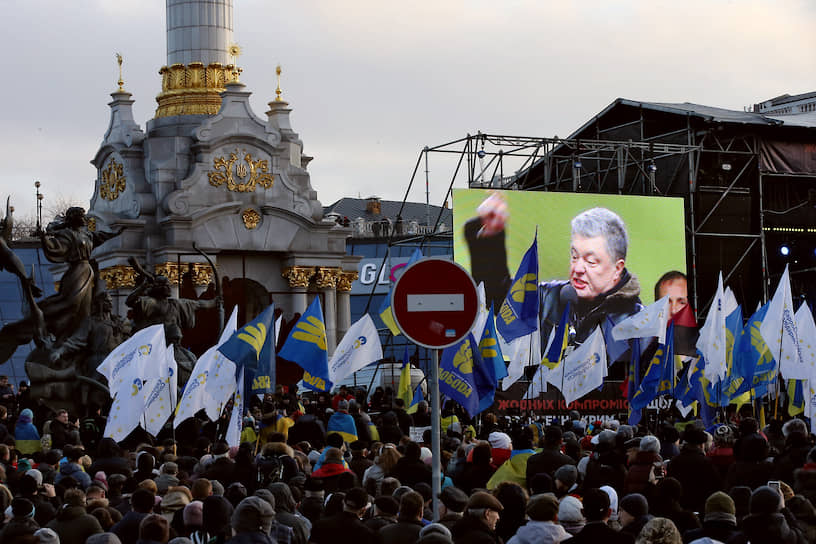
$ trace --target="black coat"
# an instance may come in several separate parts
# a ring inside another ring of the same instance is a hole
[[[571,544],[634,544],[634,538],[628,534],[616,531],[602,522],[589,522],[577,534],[567,541]]]
[[[354,513],[342,512],[337,515],[319,520],[314,523],[309,541],[316,544],[378,544],[379,539],[376,533],[361,522]]]
[[[419,534],[423,526],[420,522],[406,521],[402,520],[394,524],[387,525],[379,530],[379,536],[382,542],[390,544],[415,544],[419,538]]]
[[[668,475],[677,479],[682,485],[681,505],[686,509],[698,512],[705,512],[705,500],[713,493],[722,489],[722,483],[719,471],[714,466],[710,460],[697,448],[684,447],[679,454],[668,463]]]
[[[683,533],[683,542],[688,543],[701,538],[706,537],[723,542],[728,542],[742,534],[735,524],[731,522],[722,520],[715,521],[705,521],[701,528],[689,530]]]
[[[575,465],[576,463],[573,458],[562,453],[556,449],[553,450],[545,449],[544,450],[529,457],[527,461],[526,472],[526,481],[528,490],[533,477],[537,474],[545,473],[552,477],[557,469],[566,464]]]
[[[502,544],[503,542],[499,536],[487,526],[484,522],[477,518],[468,515],[464,517],[454,525],[451,531],[454,544]]]

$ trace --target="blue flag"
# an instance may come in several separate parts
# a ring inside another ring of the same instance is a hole
[[[541,364],[552,370],[561,362],[568,343],[569,333],[569,325],[570,303],[568,302],[562,313],[553,335],[553,340],[548,347],[542,359]]]
[[[764,395],[776,377],[776,363],[760,332],[760,326],[768,310],[769,304],[768,302],[751,316],[735,343],[734,352],[734,374],[743,378],[737,386],[733,388],[732,398],[754,389],[757,397]]]
[[[424,400],[421,384],[417,386],[412,399],[408,408],[406,412],[413,415],[417,411],[419,402]]]
[[[217,350],[236,365],[235,375],[237,380],[243,368],[245,384],[252,382],[257,373],[262,372],[271,380],[269,367],[274,368],[274,305],[269,305],[261,314],[238,330],[223,344]],[[269,354],[264,350],[269,350],[271,344],[271,362]],[[263,354],[266,360],[262,362],[261,358]],[[275,386],[270,383],[270,388]]]
[[[507,367],[498,341],[493,310],[491,305],[485,326],[479,344],[480,355],[493,379],[497,386],[499,381],[508,375]]]
[[[607,356],[608,365],[610,366],[614,363],[631,348],[627,339],[615,340],[612,334],[612,330],[616,325],[608,314],[603,323],[603,333],[607,351]]]
[[[707,389],[709,386],[709,382],[704,376],[706,364],[705,358],[700,356],[696,363],[692,363],[686,370],[678,388],[677,389],[676,398],[681,401],[684,405],[688,406],[697,401],[700,415],[706,427],[711,425],[716,415],[716,407],[711,402]]]
[[[538,329],[539,312],[538,277],[538,262],[537,235],[522,259],[510,290],[500,308],[497,324],[498,331],[507,343],[515,339],[529,334]]]
[[[479,396],[474,375],[474,367],[477,363],[478,353],[478,348],[472,334],[470,332],[467,337],[458,343],[444,350],[440,361],[439,386],[440,393],[460,404],[472,418],[479,413]]]
[[[253,375],[245,376],[246,384],[245,389],[248,393],[246,398],[250,398],[249,395],[263,394],[268,393],[274,394],[276,382],[276,356],[275,351],[276,333],[273,322],[271,327],[268,331],[258,361],[258,367]],[[267,308],[274,316],[274,303]]]
[[[654,399],[661,395],[669,395],[674,393],[675,386],[674,381],[674,324],[670,324],[666,337],[666,343],[659,345],[650,363],[646,373],[638,389],[630,401],[630,409],[639,410],[645,407]]]
[[[319,297],[316,296],[306,311],[298,321],[289,336],[279,354],[283,358],[296,363],[304,369],[303,379],[305,387],[317,391],[329,391],[332,386],[329,376],[325,323]]]
[[[731,400],[735,397],[733,393],[745,379],[736,373],[735,358],[735,350],[737,342],[743,330],[743,320],[742,309],[739,304],[736,309],[727,316],[725,321],[726,329],[726,373],[725,378],[718,384],[718,396],[717,401],[720,406],[727,406]]]
[[[629,408],[628,425],[636,425],[640,422],[642,415],[641,410],[637,410],[633,409],[632,404],[633,399],[639,388],[640,365],[641,347],[639,338],[634,338],[632,342],[631,353],[628,371],[626,396],[629,403]]]

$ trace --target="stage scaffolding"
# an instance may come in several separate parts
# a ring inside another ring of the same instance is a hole
[[[785,229],[766,225],[766,214],[782,211],[765,209],[764,190],[769,178],[782,175],[760,171],[759,136],[740,130],[702,130],[694,126],[691,116],[684,116],[683,126],[674,126],[662,132],[647,128],[642,109],[637,119],[604,129],[596,128],[594,138],[532,137],[479,133],[421,150],[411,181],[412,185],[420,171],[420,165],[436,154],[453,155],[456,159],[446,195],[447,200],[455,183],[465,181],[469,188],[549,191],[678,197],[685,199],[687,244],[687,266],[691,301],[700,318],[706,314],[715,294],[718,273],[722,271],[725,284],[733,286],[739,300],[748,308],[768,299],[772,279],[769,274],[766,232]],[[604,135],[634,133],[639,139],[604,139]]]

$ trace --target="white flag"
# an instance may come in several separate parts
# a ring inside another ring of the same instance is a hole
[[[243,397],[244,389],[244,368],[242,367],[239,374],[233,407],[225,439],[228,445],[232,447],[240,446],[240,439],[242,430],[244,401]]]
[[[134,378],[129,389],[122,388],[115,396],[107,420],[104,436],[119,442],[125,439],[139,424],[144,412],[144,381],[140,378]]]
[[[217,346],[212,349],[210,372],[204,385],[205,404],[206,414],[210,420],[217,421],[223,408],[236,390],[236,365],[217,350]],[[237,330],[237,306],[219,339],[219,346],[228,340]]]
[[[645,338],[658,337],[658,344],[665,344],[665,339],[669,316],[669,296],[667,295],[662,298],[651,305],[647,306],[637,313],[619,322],[612,330],[613,339],[617,341],[632,338]]]
[[[808,304],[805,301],[800,307],[795,314],[795,318],[802,362],[802,368],[795,372],[790,378],[793,379],[803,379],[813,381],[816,377],[816,324]]]
[[[383,356],[381,342],[375,325],[369,314],[366,314],[350,327],[335,350],[329,363],[329,378],[333,383],[337,383],[358,370],[372,363],[381,360]]]
[[[526,399],[535,399],[542,393],[547,391],[547,381],[544,376],[550,371],[545,365],[539,365],[523,398]]]
[[[216,349],[233,335],[237,327],[237,306],[233,311],[217,344],[209,349],[198,359],[179,401],[174,422],[174,429],[185,420],[192,417],[201,409],[207,409],[218,410],[234,392],[234,376],[225,372],[222,377],[228,377],[227,384],[217,383],[215,388],[220,394],[226,387],[226,394],[221,394],[217,397],[224,400],[218,401],[214,400],[205,387],[210,381],[215,381],[215,376],[221,368],[217,366],[227,360]],[[218,416],[210,418],[216,420]]]
[[[121,388],[129,389],[136,378],[141,380],[146,377],[144,373],[146,368],[150,368],[146,361],[158,361],[163,360],[166,345],[163,325],[154,325],[138,331],[130,338],[115,348],[103,361],[96,370],[107,379],[110,396],[113,398]],[[154,367],[161,368],[162,364]]]
[[[159,376],[146,381],[146,388],[150,392],[145,396],[144,417],[144,429],[153,436],[157,435],[169,417],[175,405],[175,390],[177,386],[177,365],[174,355],[174,347],[171,343],[166,350],[165,362]]]
[[[505,342],[501,334],[497,335],[502,352],[502,354],[509,358],[508,372],[508,376],[502,379],[502,387],[505,391],[514,383],[524,375],[524,367],[540,363],[541,358],[540,337],[539,328],[527,335],[516,338],[509,343]]]
[[[480,282],[477,288],[477,315],[473,325],[470,331],[473,335],[475,339],[481,339],[488,316],[488,310],[486,307],[486,297],[485,293],[484,282]]]
[[[797,377],[804,367],[793,307],[788,267],[787,265],[769,305],[767,313],[760,326],[760,333],[774,358],[779,364],[779,372],[787,379],[806,379],[810,376]]]
[[[696,348],[705,357],[706,367],[706,376],[711,383],[717,383],[725,377],[727,369],[726,358],[726,325],[725,321],[727,314],[725,312],[726,298],[724,293],[722,273],[719,273],[718,287],[704,324],[700,330]]]
[[[600,325],[586,341],[566,357],[563,363],[564,373],[562,393],[567,405],[580,398],[602,385],[607,366],[606,347]]]

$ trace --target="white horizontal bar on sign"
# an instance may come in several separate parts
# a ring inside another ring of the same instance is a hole
[[[421,294],[407,295],[406,306],[407,312],[422,312],[437,311],[441,312],[448,311],[464,311],[464,293],[450,293],[448,294]]]

